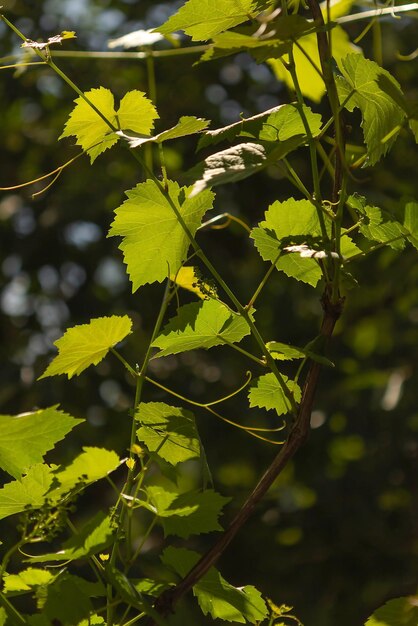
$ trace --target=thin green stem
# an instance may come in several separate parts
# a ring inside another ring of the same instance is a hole
[[[21,67],[29,67],[34,66],[45,65],[45,61],[41,61],[37,62],[29,62],[25,63],[25,62],[8,65],[0,66],[0,70],[11,69],[13,69]]]
[[[7,614],[10,619],[12,624],[22,625],[24,626],[28,623],[26,621],[17,609],[13,606],[5,595],[0,591],[0,604],[2,604],[5,609]]]
[[[301,180],[297,173],[286,158],[283,158],[282,161],[285,166],[285,171],[286,175],[290,181],[308,200],[314,204],[314,200],[311,194]]]
[[[282,250],[280,250],[270,267],[257,287],[253,295],[246,306],[247,309],[251,309],[261,292],[275,268],[277,263],[282,255]]]
[[[137,373],[129,364],[124,358],[115,348],[111,347],[110,352],[115,355],[117,359],[121,362],[130,374],[135,378],[137,377]]]

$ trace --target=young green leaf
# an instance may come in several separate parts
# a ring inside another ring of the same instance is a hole
[[[380,243],[385,243],[395,249],[403,249],[405,245],[405,231],[400,223],[392,220],[383,221],[382,212],[378,207],[368,205],[366,199],[358,194],[354,194],[348,198],[347,203],[357,211],[362,220],[359,230],[364,237],[371,241],[376,241]]]
[[[237,588],[228,583],[213,566],[193,587],[193,592],[204,615],[209,615],[214,619],[220,619],[231,622],[256,624],[265,619],[268,613],[266,605],[257,589],[251,586]],[[184,577],[200,558],[199,553],[182,548],[167,547],[163,553],[162,560],[165,565],[176,572],[179,576]]]
[[[236,136],[249,137],[263,141],[280,142],[300,136],[300,144],[305,140],[306,133],[299,109],[296,104],[283,104],[251,117],[239,121],[222,128],[206,131],[200,140],[198,145],[199,149],[212,144],[216,144],[223,140],[232,141]],[[303,109],[313,137],[317,136],[320,132],[322,124],[321,115],[312,112],[309,107],[304,105]]]
[[[188,0],[182,7],[162,25],[155,30],[165,35],[182,29],[194,41],[201,41],[210,39],[221,32],[245,22],[254,17],[272,3],[267,0]]]
[[[408,232],[408,239],[415,248],[418,249],[418,202],[408,202],[405,207],[404,227]]]
[[[356,106],[360,109],[362,117],[362,125],[368,156],[367,164],[374,165],[393,145],[405,119],[406,115],[402,108],[395,102],[393,98],[380,88],[378,82],[380,77],[384,77],[386,81],[390,81],[394,90],[399,91],[399,96],[403,97],[399,84],[390,74],[376,63],[365,58],[359,54],[349,54],[339,62],[339,66],[343,75],[337,78],[337,84],[340,100],[349,111],[353,111]]]
[[[92,483],[105,477],[118,468],[121,462],[118,456],[115,452],[103,448],[93,447],[83,447],[83,452],[78,455],[70,464],[65,467],[57,469],[54,474],[59,486],[49,494],[51,499],[58,499],[62,493],[66,493],[81,483],[85,485]]]
[[[104,513],[99,511],[93,518],[89,520],[81,530],[67,541],[59,552],[43,554],[39,556],[31,557],[29,560],[34,563],[47,562],[70,561],[94,555],[106,549],[112,543],[116,529],[115,525],[111,518]]]
[[[212,46],[200,57],[200,62],[212,60],[235,54],[241,51],[250,53],[260,62],[273,57],[278,58],[287,52],[289,52],[290,44],[281,40],[276,38],[262,39],[249,34],[245,34],[234,31],[227,31],[214,36]]]
[[[118,142],[119,138],[115,131],[131,131],[148,136],[154,126],[154,122],[159,116],[152,102],[147,98],[143,92],[136,90],[129,92],[122,98],[118,111],[116,112],[113,94],[107,88],[101,87],[84,93],[87,100],[95,106],[102,114],[105,120],[96,112],[84,98],[80,97],[75,100],[76,105],[70,115],[60,139],[66,137],[75,135],[77,142],[89,155],[92,163],[100,154]]]
[[[301,238],[305,241],[314,238],[320,239],[321,233],[320,225],[316,209],[308,200],[295,200],[291,198],[283,202],[275,201],[265,214],[265,221],[261,222],[258,228],[253,229],[251,236],[263,260],[274,262],[280,250],[284,252],[276,263],[276,268],[288,276],[311,285],[315,287],[321,277],[321,270],[315,258],[305,258],[297,254],[287,254],[283,249],[283,241],[290,243],[294,242],[300,243]]]
[[[299,85],[303,95],[315,102],[319,102],[326,92],[325,84],[320,74],[320,60],[318,50],[317,37],[316,33],[312,33],[298,39],[298,46],[293,46],[293,54]],[[351,43],[349,37],[339,25],[332,29],[332,54],[337,63],[348,54],[359,49]],[[281,60],[272,58],[268,62],[277,78],[285,83],[293,91],[294,87],[292,76]],[[283,55],[283,61],[288,62],[288,55]]]
[[[390,600],[374,612],[365,623],[365,626],[415,626],[418,622],[418,596],[411,596],[409,597],[401,597]]]
[[[218,521],[223,507],[231,499],[222,496],[210,488],[202,492],[194,492],[180,493],[177,487],[173,484],[149,486],[146,489],[150,502],[155,509],[156,514],[161,518],[165,536],[174,535],[187,539],[191,534],[200,534],[214,531],[223,530]]]
[[[204,119],[191,116],[182,116],[175,126],[151,137],[142,137],[138,138],[134,137],[130,137],[124,133],[119,133],[119,136],[121,136],[127,140],[131,148],[136,148],[146,143],[153,142],[160,144],[167,140],[171,140],[194,134],[201,132],[207,128],[210,122]]]
[[[111,348],[120,342],[131,333],[132,323],[128,315],[114,316],[92,319],[88,324],[78,325],[68,329],[61,338],[54,343],[59,352],[39,379],[60,374],[67,374],[68,378],[79,374],[92,364],[97,365],[107,354]]]
[[[200,348],[208,349],[215,346],[224,344],[226,340],[233,343],[239,342],[242,338],[250,333],[247,323],[241,316],[233,312],[223,303],[213,299],[196,302],[185,305],[178,310],[178,315],[169,321],[152,345],[161,349],[155,356],[159,357]]]
[[[276,411],[278,415],[288,413],[292,407],[290,402],[278,381],[273,373],[268,373],[254,380],[248,395],[250,407],[258,407]],[[285,376],[282,377],[287,387],[292,394],[296,403],[299,403],[301,399],[301,391],[299,386],[294,381],[290,380]]]
[[[50,571],[45,569],[33,568],[31,567],[16,574],[6,574],[4,577],[4,592],[8,593],[30,591],[34,588],[46,585],[53,581],[55,575]]]
[[[115,212],[116,217],[112,224],[108,236],[122,236],[123,240],[119,247],[123,252],[125,261],[134,291],[144,284],[164,281],[169,274],[175,274],[185,261],[190,244],[188,237],[178,220],[171,204],[175,206],[180,213],[191,234],[195,234],[203,216],[212,206],[214,195],[208,191],[196,198],[191,198],[190,188],[180,188],[177,183],[169,181],[167,192],[151,179],[126,192],[128,198]]]
[[[5,484],[0,490],[0,520],[13,514],[20,513],[25,510],[30,509],[38,509],[43,506],[47,498],[47,494],[52,484],[54,477],[52,470],[46,464],[39,464],[31,467],[23,478]]]
[[[141,425],[137,432],[138,440],[144,443],[151,452],[156,452],[159,456],[172,465],[191,459],[200,457],[201,448],[193,414],[187,410],[157,402],[140,404],[135,414],[135,418]]]
[[[75,418],[65,412],[58,410],[56,406],[15,416],[0,415],[0,467],[15,478],[21,477],[31,466],[42,462],[44,454],[54,447],[56,443],[64,438],[73,428],[84,420]]]
[[[197,267],[187,266],[182,266],[176,274],[172,274],[170,277],[171,280],[181,287],[196,294],[200,299],[207,299],[210,297],[216,297],[216,291],[215,287],[206,282],[201,278],[199,269]]]

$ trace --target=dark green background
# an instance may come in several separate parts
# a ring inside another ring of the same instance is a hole
[[[350,291],[331,351],[336,368],[324,370],[315,407],[312,435],[219,563],[223,575],[235,585],[254,584],[278,604],[289,603],[306,626],[356,626],[387,598],[416,592],[418,545],[417,528],[418,412],[417,408],[418,270],[416,251],[409,249],[399,255],[388,248],[352,267],[359,286]],[[128,313],[134,318],[136,332],[123,349],[132,364],[143,356],[164,287],[150,285],[132,295],[115,239],[105,239],[115,209],[123,200],[123,192],[142,180],[138,165],[121,146],[100,156],[91,168],[86,157],[79,158],[48,191],[33,199],[30,195],[44,184],[0,194],[0,301],[1,333],[0,412],[13,414],[59,403],[65,410],[87,421],[48,457],[51,461],[70,459],[82,445],[108,446],[125,455],[130,429],[128,414],[134,392],[119,363],[110,358],[69,382],[63,377],[36,382],[52,355],[52,344],[70,324],[83,323],[95,316]],[[42,67],[25,71],[2,70],[0,76],[0,186],[19,184],[54,169],[77,153],[70,140],[57,141],[76,95],[49,70]],[[266,67],[257,66],[246,54],[192,68],[193,57],[157,61],[159,129],[170,128],[182,114],[213,119],[212,129],[289,100],[289,94]],[[9,18],[31,39],[45,38],[64,30],[77,30],[77,40],[63,45],[64,50],[105,50],[108,39],[136,29],[158,26],[180,3],[62,0],[29,1],[2,1]],[[217,488],[234,498],[223,521],[231,517],[277,450],[197,411],[197,419]],[[302,346],[316,334],[320,319],[320,292],[274,274],[258,303],[257,321],[264,337]],[[153,366],[154,377],[200,401],[221,396],[242,384],[249,363],[225,348],[168,358]],[[418,197],[417,149],[410,135],[403,131],[389,157],[373,169],[356,172],[360,182],[351,181],[351,188],[368,197],[369,201],[400,216],[406,200]],[[240,228],[235,225],[226,230],[201,232],[198,240],[244,302],[251,294],[267,269]],[[58,64],[82,90],[105,85],[119,98],[132,88],[147,91],[146,65],[141,60],[56,59]],[[253,226],[261,219],[270,202],[295,194],[277,171],[270,171],[237,184],[217,189],[216,212],[232,212]],[[418,61],[402,62],[396,59],[397,50],[406,55],[416,47],[417,23],[410,16],[382,21],[385,66],[400,82],[408,97],[417,98]],[[194,138],[170,143],[166,153],[170,178],[182,180],[182,173],[197,162]],[[20,41],[0,23],[0,55],[18,53]],[[244,394],[228,404],[224,413],[237,420],[250,420]],[[157,532],[144,559],[143,572],[153,573],[153,557],[161,550],[162,536]],[[290,159],[309,185],[308,153],[302,149]],[[205,624],[210,622],[196,613],[177,618],[180,624]],[[14,522],[4,521],[1,538],[6,544],[14,538]],[[368,58],[373,58],[372,31],[360,42]],[[388,405],[388,392],[402,380],[399,401]],[[170,401],[168,397],[147,387],[144,399]],[[203,551],[216,537],[201,537],[190,544]],[[87,513],[93,503],[87,498],[79,502],[79,514]],[[365,23],[351,27],[354,39]],[[259,418],[273,425],[272,415]],[[327,112],[325,103],[315,110]]]

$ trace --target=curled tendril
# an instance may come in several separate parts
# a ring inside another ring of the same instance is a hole
[[[250,227],[241,219],[227,212],[218,215],[205,222],[200,225],[199,230],[205,228],[210,227],[211,229],[220,230],[226,228],[230,225],[232,221],[236,222],[248,232],[250,233],[251,231]],[[223,219],[227,219],[224,223],[220,224],[215,223]]]

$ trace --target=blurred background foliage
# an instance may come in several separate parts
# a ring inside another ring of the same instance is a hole
[[[418,568],[418,440],[417,376],[418,336],[418,266],[416,252],[385,249],[351,267],[359,286],[348,291],[344,315],[338,325],[331,356],[337,367],[324,370],[312,420],[313,434],[221,560],[220,570],[234,585],[254,584],[277,603],[290,603],[306,626],[350,626],[361,623],[386,598],[416,592]],[[142,179],[136,163],[120,146],[102,155],[92,167],[82,156],[46,191],[32,198],[46,183],[0,194],[1,412],[12,414],[60,403],[65,410],[86,420],[49,459],[70,459],[82,444],[106,446],[124,454],[131,427],[127,412],[133,401],[133,390],[119,362],[109,359],[69,382],[63,377],[36,382],[52,355],[52,344],[68,326],[102,315],[128,313],[133,317],[137,333],[123,348],[131,362],[140,361],[150,335],[163,286],[148,286],[132,296],[116,240],[106,238],[113,211],[123,201],[123,192]],[[0,187],[22,184],[58,167],[78,152],[69,140],[57,142],[75,96],[49,68],[39,68],[0,71]],[[245,53],[192,68],[195,56],[156,60],[157,98],[161,131],[188,114],[212,119],[212,129],[287,101],[292,97],[265,65],[258,65]],[[44,39],[65,29],[77,31],[77,40],[66,42],[63,50],[105,51],[110,38],[161,24],[182,2],[154,2],[146,0],[2,0],[7,15],[30,39]],[[196,411],[201,434],[217,488],[234,499],[226,516],[231,517],[277,450]],[[219,348],[166,358],[152,363],[152,374],[164,384],[203,402],[227,394],[244,382],[247,364],[231,350]],[[259,299],[257,320],[265,338],[302,346],[316,334],[320,319],[320,291],[299,285],[276,273]],[[377,205],[400,215],[406,200],[418,198],[417,151],[410,134],[402,134],[388,158],[371,170],[360,170],[351,186]],[[241,228],[233,224],[225,230],[203,230],[198,239],[245,302],[266,270]],[[418,60],[400,61],[396,53],[408,54],[416,48],[417,21],[405,14],[401,19],[385,18],[359,42],[368,58],[373,58],[382,40],[384,66],[399,80],[408,97],[418,99]],[[57,64],[84,90],[103,85],[119,97],[131,89],[149,90],[145,61],[57,57]],[[232,212],[253,227],[273,200],[295,194],[276,168],[242,182],[217,189],[216,212]],[[194,138],[168,143],[166,157],[170,177],[178,178],[197,161]],[[3,66],[21,49],[16,36],[0,24],[0,51]],[[223,413],[238,421],[255,420],[248,413],[244,394],[229,402]],[[303,179],[309,181],[306,149],[290,157]],[[186,605],[178,624],[206,624],[205,619]],[[157,533],[147,547],[150,564],[161,548],[162,539]],[[145,399],[171,401],[164,393],[148,387]],[[14,522],[3,522],[2,541],[14,538]],[[364,21],[346,29],[353,41],[365,26]],[[202,551],[213,538],[200,537],[192,545]],[[256,415],[260,423],[275,424],[271,415]],[[92,506],[91,501],[81,500],[79,508]],[[324,102],[315,109],[327,111]]]

